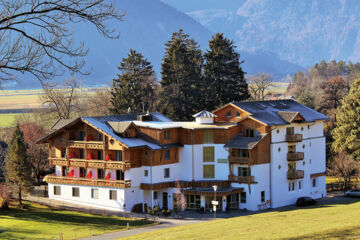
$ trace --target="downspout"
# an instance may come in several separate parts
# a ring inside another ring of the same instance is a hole
[[[150,178],[151,194],[151,208],[152,210],[154,206],[153,199],[154,201],[153,197],[154,198],[153,194],[152,179],[152,163],[153,155],[153,151],[151,151],[150,158]]]
[[[196,180],[194,178],[194,131],[196,130],[192,130],[192,181]]]

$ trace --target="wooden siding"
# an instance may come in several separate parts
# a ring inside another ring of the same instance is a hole
[[[250,164],[259,164],[270,163],[270,140],[271,142],[270,134],[269,134],[263,138],[254,148],[249,151],[250,160]]]
[[[225,107],[218,110],[215,110],[213,113],[218,116],[215,119],[216,122],[238,122],[243,118],[249,115],[248,113],[238,108],[231,105],[229,105]],[[228,117],[227,114],[230,110],[232,113],[231,117]],[[240,114],[240,117],[237,117],[236,114],[237,110]]]
[[[180,128],[162,129],[155,129],[144,127],[138,127],[139,131],[143,133],[151,138],[160,144],[168,144],[177,143],[181,140],[179,140],[179,136]],[[164,139],[165,130],[170,132],[170,139]]]

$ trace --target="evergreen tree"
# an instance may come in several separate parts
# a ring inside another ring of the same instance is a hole
[[[156,102],[156,89],[157,85],[153,68],[150,62],[145,59],[142,54],[130,49],[127,58],[123,58],[118,68],[121,72],[116,79],[113,79],[111,94],[111,102],[113,106],[111,110],[112,113],[119,114],[127,113],[130,107],[131,112],[143,112],[147,110],[153,110]]]
[[[22,204],[22,193],[26,193],[30,191],[32,187],[32,166],[30,161],[27,155],[27,151],[28,147],[24,139],[23,133],[21,131],[18,124],[14,132],[13,136],[8,148],[8,152],[6,157],[5,174],[6,180],[9,184],[13,185],[15,189],[18,193],[20,206]]]
[[[228,103],[232,101],[240,101],[248,99],[250,96],[248,92],[248,86],[245,79],[243,70],[240,65],[244,62],[239,61],[240,55],[235,50],[234,42],[224,37],[223,34],[217,33],[209,42],[209,49],[205,54],[205,61],[206,61],[204,70],[207,84],[206,95],[206,104],[208,109],[213,109],[217,107]]]
[[[191,120],[193,114],[199,111],[203,108],[203,104],[201,102],[203,90],[203,79],[202,74],[203,60],[201,51],[197,43],[180,29],[179,31],[172,34],[171,40],[166,43],[166,52],[163,61],[161,75],[162,73],[160,99],[161,112],[173,120]]]
[[[345,152],[351,156],[354,160],[360,161],[360,100],[360,79],[358,79],[353,82],[348,95],[344,98],[342,102],[342,106],[337,110],[336,115],[336,126],[333,132],[334,143],[333,144],[334,150],[339,153]]]

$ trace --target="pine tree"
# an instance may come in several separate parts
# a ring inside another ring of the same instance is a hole
[[[240,54],[235,51],[236,46],[235,46],[233,41],[228,39],[218,32],[209,42],[209,49],[205,54],[205,65],[204,70],[207,84],[206,95],[206,104],[208,109],[215,109],[215,108],[233,101],[240,101],[248,99],[250,96],[248,92],[248,87],[244,75],[245,74],[240,66],[243,62],[239,62]]]
[[[203,60],[201,51],[197,43],[180,29],[179,31],[172,34],[171,40],[166,43],[166,52],[163,61],[161,75],[162,73],[160,99],[161,112],[173,120],[190,120],[192,115],[193,114],[201,110],[203,106],[201,102],[203,90],[203,79],[202,74]]]
[[[337,110],[336,115],[336,126],[333,131],[333,135],[334,141],[333,146],[334,150],[338,153],[345,152],[351,156],[354,160],[360,161],[360,100],[360,79],[358,79],[353,82],[348,95],[344,98],[342,102],[342,106]]]
[[[142,54],[130,49],[127,58],[123,58],[118,68],[121,72],[116,79],[113,79],[111,94],[111,102],[113,106],[111,110],[112,113],[119,114],[127,113],[130,107],[131,112],[143,112],[147,110],[153,110],[156,102],[156,89],[157,85],[153,68],[150,62],[145,59]]]
[[[14,132],[13,136],[8,148],[8,152],[6,158],[5,173],[6,181],[13,186],[18,193],[20,206],[22,203],[22,193],[26,193],[30,191],[32,187],[33,182],[32,175],[32,168],[31,163],[27,155],[27,151],[28,147],[24,139],[23,133],[21,131],[18,124]]]

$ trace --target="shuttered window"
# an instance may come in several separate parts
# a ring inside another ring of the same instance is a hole
[[[204,147],[203,150],[203,162],[214,162],[214,147]]]
[[[109,199],[112,200],[117,200],[117,191],[115,190],[110,190],[109,193]]]
[[[214,178],[215,176],[215,170],[214,165],[203,165],[203,178]]]
[[[214,131],[212,130],[204,130],[203,133],[203,143],[214,143]]]

